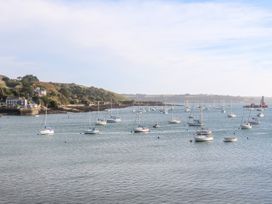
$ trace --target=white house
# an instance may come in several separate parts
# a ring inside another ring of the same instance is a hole
[[[22,107],[26,107],[27,105],[27,100],[25,98],[15,97],[7,97],[6,102],[6,106],[9,107],[15,107],[19,106]]]
[[[34,89],[35,94],[39,96],[39,97],[46,96],[47,95],[47,91],[45,89],[38,87]]]

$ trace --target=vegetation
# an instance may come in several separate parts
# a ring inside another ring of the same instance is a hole
[[[10,79],[7,77],[0,75],[0,100],[4,101],[8,96],[23,97],[38,104],[45,105],[50,107],[55,108],[61,105],[74,104],[83,104],[88,105],[92,103],[96,103],[97,101],[108,102],[112,101],[116,103],[117,102],[121,102],[126,100],[126,98],[119,94],[114,93],[100,88],[83,86],[72,83],[71,84],[46,82],[42,82],[35,76],[31,75],[27,75],[23,77],[19,77],[16,79]],[[39,96],[34,90],[38,87],[43,90],[46,90],[47,94],[46,96]]]

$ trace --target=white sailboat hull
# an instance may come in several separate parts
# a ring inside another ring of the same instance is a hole
[[[246,124],[241,124],[241,129],[251,129],[252,127],[253,126],[249,123],[244,123]]]
[[[122,121],[121,118],[117,117],[109,117],[111,118],[107,119],[107,123],[118,123]]]
[[[55,130],[46,128],[41,130],[40,129],[40,134],[43,135],[54,135],[54,131]]]
[[[194,140],[195,138],[195,142],[205,142],[212,141],[214,138],[212,136],[202,135],[199,135],[195,136]]]
[[[84,131],[84,134],[98,134],[101,132],[97,129],[91,128],[89,129]]]
[[[226,116],[229,118],[236,118],[237,117],[236,114],[232,113],[230,113]]]
[[[134,129],[134,133],[146,133],[150,131],[149,128],[143,127],[137,127],[135,128]]]
[[[174,119],[167,122],[170,124],[178,124],[182,122],[179,120]]]
[[[238,140],[237,137],[231,136],[227,137],[225,137],[223,141],[226,142],[236,142]]]
[[[95,124],[96,125],[101,126],[105,126],[107,123],[107,121],[103,120],[97,120]]]

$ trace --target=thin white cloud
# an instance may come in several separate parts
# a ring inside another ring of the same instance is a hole
[[[123,71],[122,77],[131,78],[131,85],[124,86],[118,81],[122,80],[117,76],[110,81],[105,82],[105,86],[121,92],[174,92],[178,93],[191,92],[211,92],[233,94],[256,95],[257,89],[237,88],[225,85],[229,79],[236,77],[241,78],[233,85],[238,86],[253,80],[259,81],[264,77],[262,73],[253,73],[257,66],[269,67],[270,59],[258,55],[252,48],[264,45],[266,40],[271,40],[272,30],[268,20],[272,17],[270,9],[235,3],[216,3],[212,2],[200,3],[181,3],[177,1],[145,1],[89,2],[68,4],[63,1],[30,0],[26,1],[12,0],[0,2],[0,31],[6,33],[18,33],[26,36],[19,45],[20,51],[25,49],[29,52],[42,49],[47,53],[54,53],[60,56],[72,58],[80,63],[92,64],[88,55],[95,55],[98,60],[96,66],[101,62],[101,72],[109,71],[111,73]],[[50,66],[47,61],[42,61],[43,65]],[[134,85],[139,79],[142,85]],[[208,49],[217,45],[217,49]],[[100,70],[91,70],[97,74]],[[98,85],[103,86],[103,78],[102,82]],[[229,46],[227,42],[233,42]],[[103,59],[109,61],[106,64]],[[258,64],[259,60],[264,62]]]

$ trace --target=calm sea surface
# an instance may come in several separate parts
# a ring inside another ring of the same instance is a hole
[[[183,120],[182,124],[169,125],[167,121],[171,118],[171,112],[167,115],[156,112],[147,112],[142,114],[142,122],[151,128],[156,121],[162,125],[160,129],[151,129],[150,134],[134,134],[130,132],[135,126],[135,115],[130,108],[117,110],[123,121],[119,124],[112,124],[100,128],[101,135],[85,135],[80,133],[87,129],[90,118],[94,121],[97,113],[75,113],[48,115],[48,124],[55,129],[55,136],[42,136],[37,134],[42,125],[44,116],[34,117],[4,116],[0,118],[0,203],[214,203],[218,204],[225,203],[272,203],[272,110],[266,110],[260,124],[252,129],[237,132],[238,139],[237,143],[223,143],[223,137],[232,134],[239,126],[243,112],[240,105],[235,105],[232,110],[239,116],[231,120],[218,110],[211,110],[203,113],[207,126],[214,131],[214,141],[209,143],[198,143],[190,142],[193,137],[194,129],[186,126],[188,114],[180,107],[174,109],[174,116],[179,117]],[[108,116],[107,112],[101,112],[100,116]],[[257,115],[254,111],[250,115]]]

